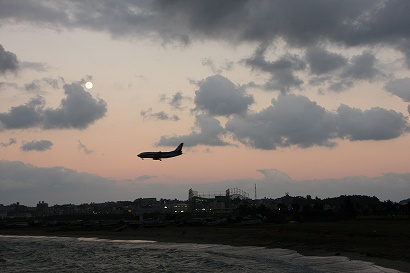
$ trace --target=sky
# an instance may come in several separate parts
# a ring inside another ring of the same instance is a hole
[[[248,193],[251,198],[277,198],[286,194],[324,198],[353,194],[375,196],[382,200],[399,201],[410,197],[410,16],[410,1],[348,0],[344,1],[326,0],[299,1],[243,0],[218,1],[182,0],[97,0],[69,1],[0,0],[0,204],[20,203],[30,206],[42,201],[54,204],[101,202],[151,197],[187,200],[189,188],[201,192],[223,192],[228,188],[238,188]],[[183,155],[160,161],[137,158],[141,151],[172,151],[180,143],[184,143]],[[92,88],[87,88],[85,82],[92,82]]]

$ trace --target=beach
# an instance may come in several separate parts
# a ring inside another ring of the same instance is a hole
[[[295,250],[305,256],[345,256],[353,260],[359,260],[372,262],[383,267],[396,269],[403,272],[410,272],[410,253],[406,251],[410,243],[410,222],[405,220],[396,221],[376,220],[354,220],[352,221],[322,222],[250,225],[229,224],[214,226],[185,226],[169,225],[158,227],[141,227],[135,228],[128,226],[96,226],[90,227],[80,226],[36,227],[1,228],[0,235],[23,235],[46,236],[83,237],[128,240],[151,240],[160,242],[221,244],[236,246],[259,246],[269,248],[279,248]]]

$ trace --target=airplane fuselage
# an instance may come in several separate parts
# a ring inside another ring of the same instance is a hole
[[[163,158],[170,158],[178,156],[182,154],[182,149],[183,143],[181,143],[174,151],[164,152],[158,151],[160,152],[143,152],[137,155],[139,157],[142,159],[147,158],[151,158],[154,160],[160,160]]]

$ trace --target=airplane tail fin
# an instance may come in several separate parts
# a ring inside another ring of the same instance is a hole
[[[179,144],[177,148],[176,147],[175,151],[183,153],[182,152],[183,143],[182,143],[180,144]]]

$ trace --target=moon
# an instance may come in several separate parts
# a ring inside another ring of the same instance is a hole
[[[91,89],[93,87],[93,83],[88,81],[88,82],[85,83],[85,87],[88,89]]]

